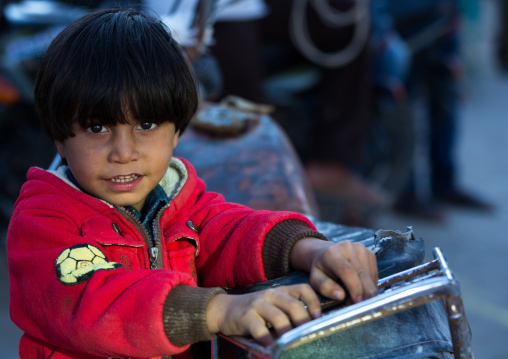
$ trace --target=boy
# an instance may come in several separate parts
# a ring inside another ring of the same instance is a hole
[[[159,21],[132,10],[109,9],[89,14],[71,24],[53,41],[42,62],[35,86],[36,106],[45,130],[66,163],[53,173],[32,167],[16,204],[8,232],[8,252],[11,283],[11,318],[25,333],[20,342],[20,357],[25,358],[53,358],[160,357],[185,352],[189,344],[212,339],[219,332],[229,335],[251,335],[263,345],[269,345],[275,339],[267,327],[268,322],[279,335],[320,315],[320,306],[315,292],[307,285],[288,286],[247,295],[227,295],[222,288],[243,286],[283,275],[292,270],[309,270],[312,286],[326,296],[344,301],[347,291],[354,302],[376,295],[377,269],[374,255],[361,245],[348,242],[336,244],[327,241],[303,215],[289,212],[256,211],[237,204],[225,202],[221,195],[208,192],[190,164],[183,159],[171,158],[179,137],[196,110],[198,101],[195,84],[182,50]],[[335,283],[340,277],[345,287]]]

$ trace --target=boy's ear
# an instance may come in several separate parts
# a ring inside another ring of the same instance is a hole
[[[175,133],[173,140],[173,149],[175,149],[178,143],[179,136],[180,134],[180,130],[177,130]]]
[[[55,143],[56,148],[59,155],[62,159],[65,159],[65,151],[64,144],[61,142],[57,141],[53,142]]]

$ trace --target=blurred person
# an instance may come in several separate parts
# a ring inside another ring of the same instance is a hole
[[[398,32],[402,38],[408,41],[418,36],[425,41],[413,50],[412,64],[407,78],[407,86],[411,96],[422,101],[424,105],[424,123],[427,133],[418,133],[427,144],[428,150],[427,156],[429,167],[429,183],[426,187],[421,175],[415,174],[395,205],[395,209],[403,213],[415,215],[430,219],[440,220],[444,219],[443,204],[470,208],[485,211],[492,211],[492,205],[460,187],[457,176],[458,172],[456,161],[456,145],[457,129],[460,111],[460,79],[465,74],[460,57],[460,39],[461,35],[459,3],[455,0],[430,0],[415,2],[408,2],[404,0],[372,0],[385,3],[387,11],[385,15],[391,16],[394,30]],[[429,29],[435,30],[437,27],[441,32],[438,37],[435,32],[425,33]]]
[[[508,0],[498,0],[498,15],[497,19],[498,21],[497,32],[496,37],[497,35],[496,57],[499,67],[503,72],[508,73]]]

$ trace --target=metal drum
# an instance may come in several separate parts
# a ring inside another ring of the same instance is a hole
[[[246,109],[244,104],[234,106],[229,103],[202,108],[182,135],[173,155],[188,159],[196,169],[198,176],[206,182],[207,190],[222,193],[228,201],[243,204],[255,209],[286,210],[317,216],[318,211],[315,199],[300,162],[286,135],[272,119],[258,107],[250,107]]]

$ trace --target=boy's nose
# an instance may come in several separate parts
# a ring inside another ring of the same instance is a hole
[[[122,132],[113,134],[111,140],[111,147],[109,155],[109,161],[112,162],[122,163],[126,163],[137,160],[139,158],[139,154],[134,136],[131,134],[126,132]]]

